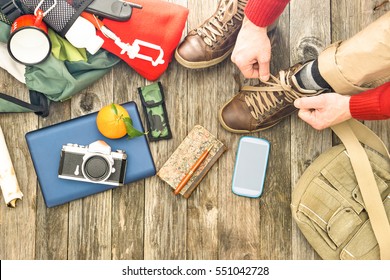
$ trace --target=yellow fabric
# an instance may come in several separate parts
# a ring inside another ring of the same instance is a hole
[[[76,48],[65,39],[57,34],[56,32],[50,29],[49,30],[48,34],[52,45],[52,47],[51,51],[54,57],[62,61],[87,61],[87,57],[86,50],[83,48]]]

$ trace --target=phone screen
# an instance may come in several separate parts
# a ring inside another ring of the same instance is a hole
[[[261,195],[265,178],[269,151],[269,142],[261,138],[249,137],[241,137],[237,153],[235,166],[234,170],[232,187],[235,194],[252,197],[257,197]]]

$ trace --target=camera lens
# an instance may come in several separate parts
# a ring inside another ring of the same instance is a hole
[[[107,179],[106,177],[109,175],[110,171],[110,166],[106,159],[103,157],[97,156],[93,156],[89,158],[88,158],[84,164],[84,175],[89,179],[93,181],[101,181]]]

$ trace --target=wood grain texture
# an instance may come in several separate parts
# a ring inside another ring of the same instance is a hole
[[[69,203],[69,236],[68,259],[111,259],[111,223],[112,201],[112,190],[97,194]],[[74,118],[86,114],[98,111],[101,108],[113,102],[113,75],[111,71],[98,81],[71,99],[71,117]],[[83,143],[86,145],[90,143]]]
[[[0,259],[35,259],[36,220],[37,216],[36,207],[37,183],[35,174],[32,163],[30,159],[26,142],[24,138],[25,133],[38,127],[38,118],[32,114],[27,115],[19,114],[0,114],[0,123],[9,152],[23,197],[22,201],[17,201],[17,208],[8,208],[1,196],[0,217]],[[7,94],[20,98],[24,100],[28,100],[29,96],[25,86],[16,80],[5,71],[1,71],[0,76],[0,91]]]
[[[67,259],[68,255],[68,226],[69,214],[68,216],[69,205],[67,204],[54,208],[47,208],[44,201],[41,191],[38,188],[37,197],[37,211],[36,242],[36,251],[35,259]],[[70,117],[70,100],[63,103],[53,103],[50,108],[50,114],[48,117],[39,119],[39,126],[40,128],[68,120]]]
[[[290,63],[293,65],[298,62],[305,61],[316,58],[324,48],[331,43],[330,5],[330,1],[315,1],[305,2],[304,6],[302,1],[292,1],[290,4],[290,44],[291,52]],[[291,186],[293,187],[303,172],[313,160],[323,151],[331,146],[331,133],[327,130],[318,133],[295,115],[291,117]],[[292,236],[292,259],[314,259],[318,257],[301,233],[293,221]]]
[[[144,231],[145,187],[145,180],[141,180],[113,190],[112,200],[112,259],[143,259],[144,253]],[[142,109],[137,91],[137,87],[143,86],[145,82],[135,71],[130,70],[128,65],[123,62],[113,69],[113,81],[114,102],[119,104],[130,101],[136,101],[139,112],[144,125],[146,120],[143,117]],[[125,82],[114,82],[116,81],[127,81]]]
[[[291,159],[290,155],[291,145],[290,132],[291,134],[290,117],[288,117],[272,128],[259,132],[258,137],[267,139],[271,144],[266,182],[264,193],[259,202],[260,211],[260,215],[259,256],[260,259],[290,259],[292,254],[291,233],[292,222],[290,209],[291,191]],[[288,20],[290,13],[288,6],[279,19],[278,25],[275,36],[275,40],[272,53],[271,73],[277,75],[280,69],[287,69],[289,66],[289,56],[290,42],[289,35],[290,29]]]
[[[144,250],[146,259],[185,259],[186,235],[186,199],[180,196],[173,195],[172,189],[156,177],[148,179],[145,191],[145,224],[147,225],[145,235],[145,246]],[[187,92],[186,83],[183,74],[184,70],[180,67],[175,67],[173,63],[170,67],[170,71],[165,73],[160,79],[165,91],[166,103],[168,114],[173,136],[172,140],[164,140],[151,143],[151,150],[154,157],[157,171],[177,147],[187,134],[189,130],[186,124],[186,119],[188,107],[188,103],[182,101],[187,99],[186,92]]]
[[[218,177],[219,172],[217,164],[215,164],[188,200],[187,207],[187,248],[186,259],[218,259],[218,194],[219,190]],[[186,70],[187,78],[188,103],[187,124],[188,130],[191,130],[195,125],[200,124],[217,137],[218,130],[216,100],[224,96],[225,88],[219,86],[230,81],[223,78],[226,67],[217,68],[207,69],[203,71]],[[189,30],[193,29],[213,14],[216,8],[215,1],[206,1],[200,5],[195,1],[188,1],[188,7],[190,11],[188,22]],[[223,154],[219,160],[225,156]]]
[[[186,69],[173,60],[159,80],[164,88],[167,108],[173,139],[149,143],[157,171],[196,124],[202,125],[224,142],[228,149],[213,167],[188,200],[180,196],[174,196],[170,187],[155,176],[60,206],[52,208],[46,208],[36,177],[24,137],[26,132],[91,113],[110,103],[136,102],[144,125],[146,124],[137,88],[151,83],[140,76],[124,62],[118,64],[104,77],[66,102],[52,104],[50,117],[43,118],[30,114],[0,114],[0,120],[24,197],[14,210],[7,208],[4,203],[0,203],[0,259],[22,259],[151,260],[268,259],[276,260],[291,259],[319,259],[292,219],[290,209],[291,193],[296,182],[303,172],[318,155],[336,143],[329,130],[318,132],[299,119],[295,114],[269,129],[251,135],[267,139],[272,144],[263,195],[258,200],[235,196],[231,190],[232,176],[238,143],[242,135],[229,133],[220,126],[217,118],[218,110],[246,84],[255,84],[255,80],[246,80],[229,58],[218,65],[207,69],[194,71]],[[390,9],[390,3],[374,10],[379,1],[316,0],[312,1],[293,0],[280,17],[273,48],[271,70],[273,74],[298,62],[316,57],[330,43],[349,38]],[[197,26],[216,11],[217,0],[191,0],[169,0],[174,3],[188,7],[190,11],[184,34]],[[0,69],[0,91],[28,98],[26,87],[14,79],[5,71]],[[388,129],[390,121],[364,122],[371,128],[390,146]]]
[[[187,204],[186,199],[180,196],[174,196],[170,187],[164,183],[155,176],[146,180],[145,193],[145,212],[144,259],[186,259],[186,254]],[[178,65],[176,62],[172,62],[165,73],[159,79],[162,84],[164,89],[168,116],[171,127],[173,138],[170,140],[163,140],[149,144],[158,170],[174,151],[190,130],[187,125],[188,115],[188,107],[192,105],[188,101],[188,97],[186,77],[186,70]],[[180,0],[170,1],[171,2],[187,6],[187,1]]]

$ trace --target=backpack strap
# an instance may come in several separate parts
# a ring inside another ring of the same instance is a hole
[[[380,256],[382,260],[390,260],[390,225],[375,179],[368,157],[363,147],[359,142],[359,140],[363,143],[373,148],[388,158],[390,158],[387,148],[377,135],[367,127],[353,119],[331,127],[331,128],[342,141],[348,153],[355,174],[372,227],[373,231],[378,243],[380,251]]]
[[[32,90],[29,91],[30,99],[30,103],[28,103],[15,97],[13,97],[3,93],[0,93],[0,101],[2,100],[9,104],[10,106],[14,106],[14,110],[8,110],[10,111],[5,110],[2,112],[33,112],[40,116],[45,117],[49,115],[49,102],[46,96],[39,92]]]
[[[355,135],[360,142],[370,147],[387,158],[390,158],[390,155],[388,150],[386,146],[380,138],[370,129],[366,126],[360,122],[355,120],[351,120],[348,122]]]

